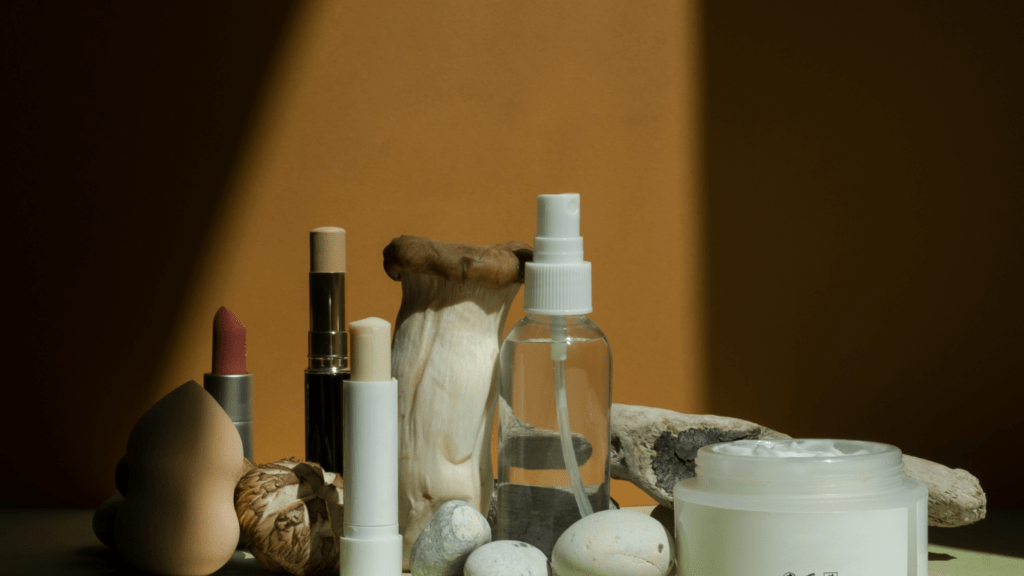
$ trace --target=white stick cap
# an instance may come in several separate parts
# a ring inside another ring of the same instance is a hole
[[[349,332],[352,349],[351,356],[351,380],[358,382],[386,382],[391,380],[391,325],[388,321],[374,317],[360,320],[349,323]]]

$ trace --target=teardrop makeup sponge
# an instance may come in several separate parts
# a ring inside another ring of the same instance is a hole
[[[227,563],[238,544],[239,526],[234,507],[234,488],[245,470],[241,439],[229,417],[213,397],[194,381],[189,381],[162,398],[142,416],[131,432],[127,446],[128,488],[115,520],[115,536],[117,548],[128,562],[145,571],[168,576],[204,576],[215,572]]]

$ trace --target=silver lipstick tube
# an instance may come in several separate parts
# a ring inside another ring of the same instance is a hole
[[[204,377],[204,387],[225,410],[238,431],[242,441],[244,457],[253,460],[253,384],[253,377],[252,373],[226,375],[207,373]]]

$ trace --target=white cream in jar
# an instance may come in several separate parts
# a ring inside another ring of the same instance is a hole
[[[680,481],[674,489],[678,571],[681,576],[747,576],[754,573],[775,576],[816,574],[826,576],[927,576],[927,488],[921,481],[905,477],[901,450],[891,445],[858,441],[814,439],[744,440],[701,447],[696,458],[696,477]]]

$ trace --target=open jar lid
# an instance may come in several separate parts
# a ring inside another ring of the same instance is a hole
[[[782,440],[742,440],[705,446],[699,450],[696,459],[697,488],[740,494],[859,494],[899,489],[905,477],[901,450],[892,445],[862,441],[823,439],[786,439]]]

